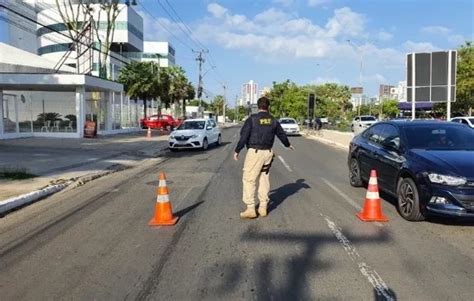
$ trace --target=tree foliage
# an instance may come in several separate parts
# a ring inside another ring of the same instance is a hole
[[[453,105],[453,112],[459,115],[465,115],[469,114],[474,106],[474,44],[471,42],[467,42],[458,49],[457,73],[456,92],[456,101]]]

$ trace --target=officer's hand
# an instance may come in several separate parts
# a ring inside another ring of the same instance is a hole
[[[239,160],[239,153],[235,152],[234,155],[234,160],[237,161]]]
[[[289,148],[289,149],[294,150],[295,150],[294,146],[290,145]]]

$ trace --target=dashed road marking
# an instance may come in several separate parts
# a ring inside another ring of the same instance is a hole
[[[283,158],[282,156],[278,155],[279,160],[280,160],[285,167],[289,172],[292,172],[292,169],[291,168],[286,162]]]
[[[342,245],[344,249],[352,261],[357,264],[358,268],[362,275],[366,277],[377,293],[377,295],[385,298],[385,300],[395,300],[386,284],[378,273],[364,261],[350,241],[342,232],[340,228],[328,217],[321,214],[326,221],[328,226],[331,231]]]

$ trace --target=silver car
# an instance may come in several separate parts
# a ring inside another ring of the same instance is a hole
[[[364,115],[360,116],[356,116],[353,120],[351,125],[351,129],[354,133],[358,134],[378,121],[377,120],[374,116],[367,115]]]

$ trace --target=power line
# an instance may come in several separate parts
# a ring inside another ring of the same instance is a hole
[[[192,31],[182,19],[174,8],[168,0],[165,0],[167,4],[171,9],[176,17],[179,19],[180,23],[181,24],[182,24],[189,34],[190,39],[200,48],[206,49],[206,48],[195,36],[194,38],[194,34]],[[157,1],[160,2],[160,0]]]
[[[48,25],[43,24],[33,19],[14,10],[8,7],[1,3],[0,2],[0,7],[1,7],[29,21],[46,28],[56,33],[65,37],[72,42],[74,42],[71,38],[71,37],[64,33]],[[75,41],[79,44],[83,46],[89,47],[96,51],[97,51],[102,54],[106,54],[106,52],[99,49],[92,44],[93,45],[88,45],[83,42],[77,41]],[[117,59],[116,60],[127,65],[129,62],[117,57],[113,55],[113,51],[108,54],[111,58]]]
[[[192,50],[192,47],[188,44],[182,40],[171,31],[156,17],[152,14],[151,15],[150,11],[139,2],[139,4],[145,12],[153,18],[156,22],[160,24],[163,29],[165,30],[178,41],[191,50]]]

